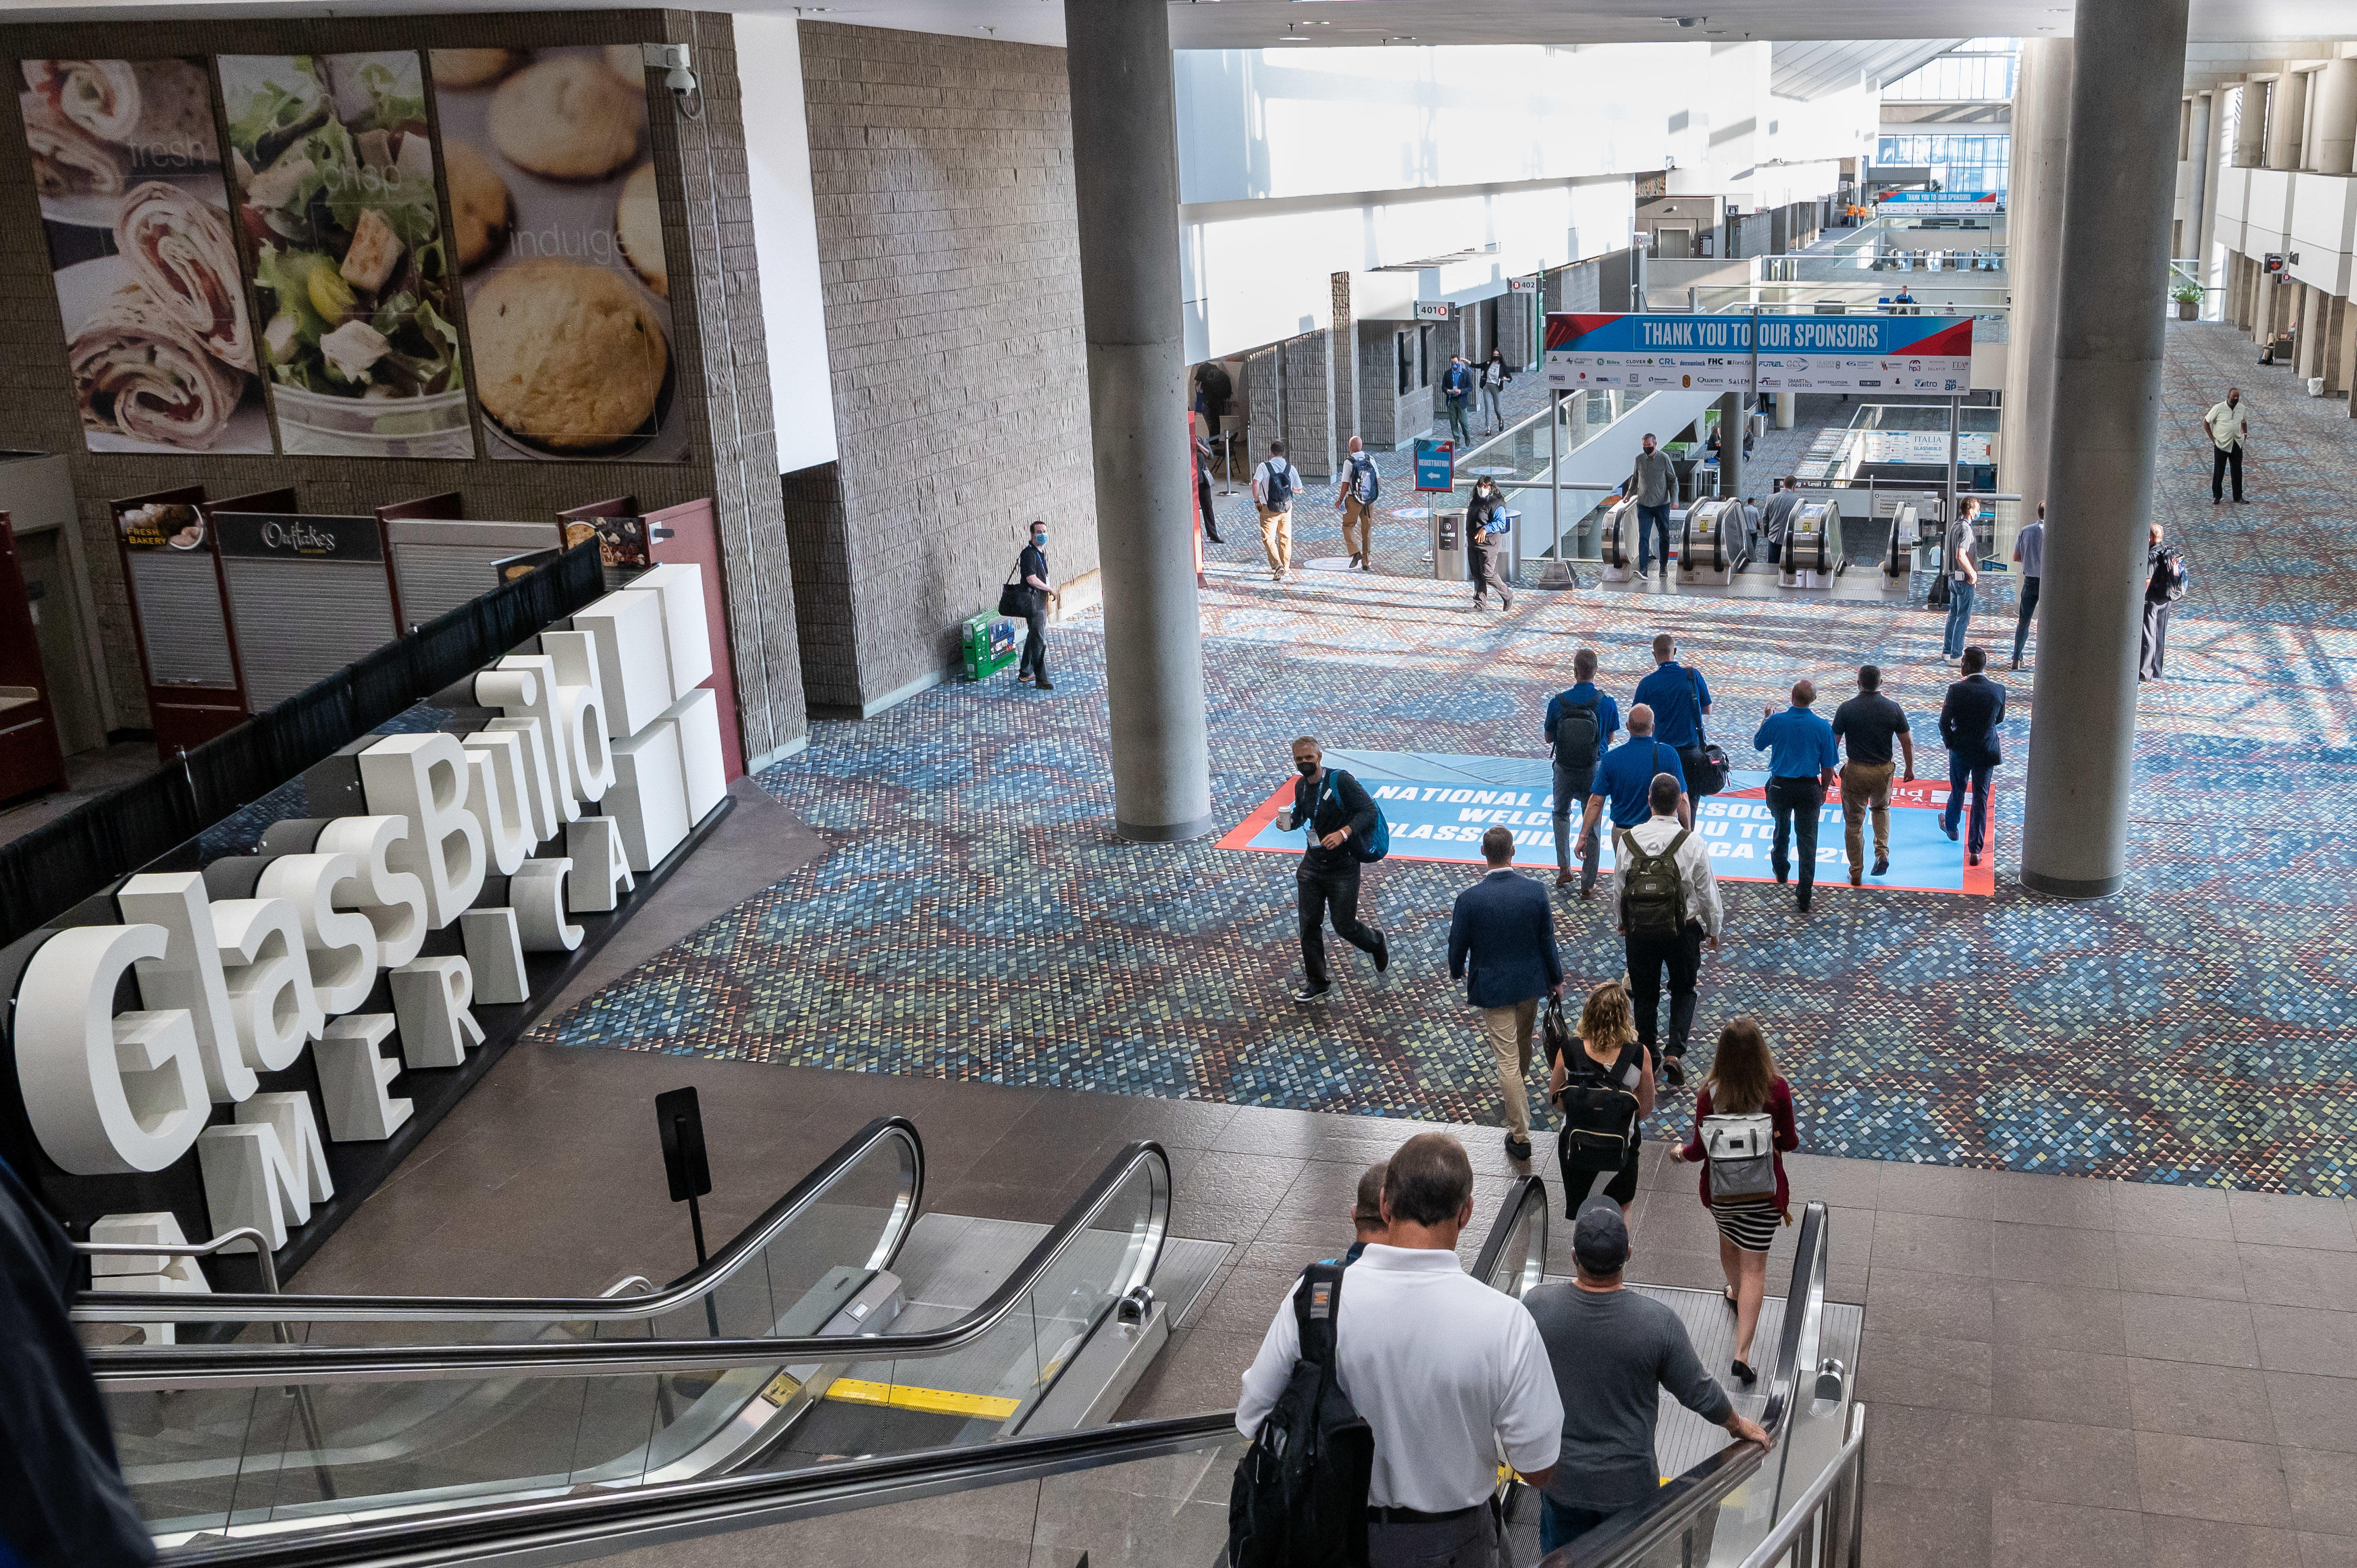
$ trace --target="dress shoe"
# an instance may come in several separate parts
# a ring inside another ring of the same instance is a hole
[[[1559,871],[1555,885],[1558,888],[1572,886],[1576,880],[1574,875],[1567,870]]]
[[[1044,677],[1039,677],[1035,681],[1036,690],[1042,692],[1051,692],[1054,688],[1051,682]]]
[[[1859,868],[1852,867],[1849,873],[1850,885],[1855,887],[1863,886],[1863,873]]]
[[[1685,1081],[1682,1053],[1671,1053],[1663,1057],[1661,1063],[1663,1075],[1668,1085],[1673,1088],[1682,1088]]]
[[[1313,985],[1306,984],[1293,992],[1293,999],[1298,1003],[1308,1004],[1325,1000],[1332,989],[1330,982]]]
[[[1798,913],[1804,915],[1810,912],[1811,907],[1811,900],[1805,897],[1796,899],[1796,908]]]
[[[1943,830],[1948,839],[1953,842],[1957,842],[1959,838],[1959,832],[1956,825],[1952,822],[1943,822]]]
[[[1533,1154],[1533,1145],[1527,1138],[1520,1137],[1510,1130],[1505,1136],[1505,1147],[1510,1158],[1518,1161],[1527,1161]]]
[[[1387,970],[1391,957],[1386,935],[1379,929],[1373,932],[1375,942],[1373,960],[1377,972],[1382,973]]]
[[[1980,852],[1975,851],[1968,854],[1968,864],[1975,866],[1979,865],[1982,857]]]
[[[1878,854],[1872,869],[1872,875],[1878,876],[1888,875],[1889,865],[1887,854]]]

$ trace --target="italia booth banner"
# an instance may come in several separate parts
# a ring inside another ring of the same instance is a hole
[[[1943,316],[1554,313],[1545,318],[1544,371],[1547,385],[1558,390],[1613,389],[1909,392],[1959,397],[1972,389],[1972,317]]]

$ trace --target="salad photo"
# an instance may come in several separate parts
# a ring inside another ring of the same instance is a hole
[[[281,448],[288,453],[404,457],[472,457],[474,449],[453,299],[453,272],[436,197],[435,149],[428,133],[422,59],[414,51],[307,56],[231,56],[217,61],[229,126],[229,178],[252,267],[255,346],[277,417]]]

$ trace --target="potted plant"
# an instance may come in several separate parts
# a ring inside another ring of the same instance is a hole
[[[2184,320],[2196,320],[2202,298],[2202,289],[2198,285],[2188,283],[2179,285],[2171,290],[2170,297],[2176,302],[2178,318]]]

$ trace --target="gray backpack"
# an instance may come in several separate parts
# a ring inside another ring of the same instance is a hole
[[[1772,1116],[1765,1112],[1747,1114],[1715,1114],[1703,1119],[1700,1130],[1709,1176],[1713,1205],[1773,1199],[1777,1189]]]

